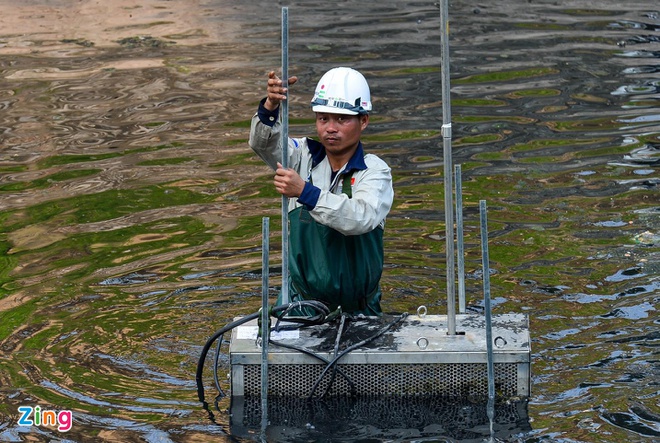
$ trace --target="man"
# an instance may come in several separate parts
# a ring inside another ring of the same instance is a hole
[[[273,71],[268,74],[267,97],[261,101],[258,111],[252,119],[249,145],[275,171],[274,186],[279,193],[289,198],[289,293],[292,301],[307,299],[321,300],[333,310],[340,306],[344,312],[373,316],[381,314],[380,301],[381,297],[380,282],[383,266],[383,232],[385,220],[393,201],[391,170],[386,163],[374,155],[364,153],[360,139],[363,130],[367,128],[372,107],[369,86],[362,74],[352,68],[340,67],[329,70],[319,81],[311,102],[312,109],[316,114],[318,141],[308,138],[293,138],[288,140],[288,169],[281,166],[279,106],[288,91]],[[288,85],[296,83],[297,77],[290,77]]]

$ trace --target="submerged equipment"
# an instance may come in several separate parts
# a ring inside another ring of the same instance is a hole
[[[346,321],[354,318],[349,314],[342,312],[341,307],[331,312],[324,303],[314,300],[304,300],[284,305],[274,306],[269,309],[269,316],[277,319],[272,331],[288,330],[338,322],[337,332],[334,349],[334,355],[332,359],[327,359],[304,348],[268,339],[269,344],[296,351],[309,356],[326,365],[312,388],[309,398],[313,397],[321,381],[331,369],[331,379],[321,397],[327,394],[337,374],[341,375],[351,386],[355,385],[346,374],[337,366],[340,359],[355,350],[366,345],[381,336],[407,317],[407,313],[402,314],[386,325],[357,343],[351,345],[345,349],[340,350],[340,344]],[[262,310],[259,311],[233,321],[222,328],[210,337],[203,348],[197,365],[196,378],[198,397],[201,402],[206,404],[203,377],[204,366],[209,350],[217,340],[217,345],[213,368],[215,385],[219,393],[216,398],[221,398],[226,395],[219,384],[217,370],[221,347],[223,342],[224,334],[240,326],[257,319],[259,326],[259,338],[263,339],[264,326],[261,321]],[[313,312],[313,315],[301,317],[287,317],[292,310],[309,312]]]

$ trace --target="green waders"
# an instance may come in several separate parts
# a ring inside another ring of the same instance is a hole
[[[348,236],[315,221],[304,207],[299,207],[288,213],[290,235],[289,244],[289,293],[291,302],[307,299],[319,300],[328,304],[331,311],[340,306],[344,312],[372,316],[381,315],[380,301],[381,293],[379,284],[383,267],[383,229],[379,227],[365,234]],[[343,179],[342,192],[352,197],[350,181],[352,174],[346,174]],[[292,310],[292,315],[309,315],[309,313]],[[281,295],[277,304],[281,304]]]

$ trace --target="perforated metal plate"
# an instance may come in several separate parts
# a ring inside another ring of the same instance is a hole
[[[328,395],[387,395],[404,396],[437,395],[457,397],[486,397],[488,385],[485,322],[483,317],[475,315],[457,315],[457,335],[447,336],[446,316],[419,316],[413,315],[368,344],[345,355],[337,366],[336,374],[331,369],[321,378],[326,365],[308,355],[274,345],[269,347],[268,395],[281,397],[319,395],[328,390]],[[527,319],[523,314],[493,315],[494,364],[496,393],[501,397],[528,397],[530,384],[530,346]],[[261,396],[261,349],[255,342],[256,324],[247,323],[242,330],[233,330],[230,352],[232,396]],[[334,345],[338,330],[336,325],[319,325],[279,337],[279,342],[304,348],[329,361],[334,357]],[[392,317],[354,321],[342,334],[340,350],[371,336],[392,322]]]

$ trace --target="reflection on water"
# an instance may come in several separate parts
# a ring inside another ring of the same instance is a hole
[[[193,376],[201,347],[216,329],[261,306],[261,217],[271,216],[271,256],[278,261],[279,199],[270,186],[272,173],[245,147],[249,121],[262,94],[264,74],[279,65],[279,7],[267,2],[148,2],[124,7],[95,33],[58,37],[31,26],[45,21],[63,3],[32,0],[24,4],[25,31],[10,34],[0,31],[0,226],[0,441],[88,440],[91,435],[100,441],[237,441],[254,438],[232,428],[229,399],[221,400],[213,422],[197,401]],[[470,311],[481,311],[478,200],[488,200],[492,292],[497,313],[526,312],[531,318],[533,384],[524,420],[500,421],[497,437],[503,441],[638,442],[660,438],[657,379],[660,207],[658,198],[660,146],[660,78],[658,74],[660,14],[653,2],[606,3],[577,1],[548,3],[517,1],[486,5],[452,2],[450,10],[454,160],[463,170],[467,288]],[[371,79],[375,110],[364,144],[392,165],[397,197],[386,230],[385,311],[414,312],[420,304],[439,314],[444,310],[444,234],[442,177],[439,9],[434,2],[384,1],[375,8],[362,2],[340,2],[340,6],[291,1],[290,6],[290,70],[301,78],[291,102],[292,133],[312,134],[307,95],[322,72],[337,64],[353,64]],[[379,404],[370,402],[355,409],[325,405],[327,415],[317,415],[311,430],[303,420],[285,429],[272,425],[275,440],[320,437],[338,417],[356,440],[470,441],[485,436],[482,421],[436,411],[440,404],[385,409],[420,419],[396,432],[396,423],[366,423]],[[47,426],[19,426],[18,406],[73,410],[74,427],[64,435]],[[281,271],[276,262],[270,270],[275,287]],[[460,411],[480,417],[478,404]],[[128,20],[145,15],[141,26]]]

